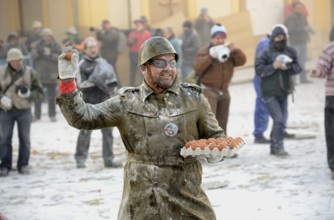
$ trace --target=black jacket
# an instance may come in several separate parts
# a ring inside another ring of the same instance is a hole
[[[291,76],[300,73],[302,69],[298,62],[297,54],[295,50],[291,47],[287,47],[282,51],[276,51],[272,45],[263,51],[262,55],[256,58],[255,67],[257,75],[261,78],[261,92],[264,97],[269,96],[274,96],[287,95],[292,92],[293,88]],[[274,69],[273,64],[276,58],[279,54],[284,54],[288,56],[293,60],[291,64],[289,69],[285,70],[278,69]]]

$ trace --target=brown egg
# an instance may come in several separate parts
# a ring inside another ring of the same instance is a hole
[[[192,144],[191,147],[192,150],[196,150],[196,149],[198,146],[198,144]]]
[[[200,139],[197,141],[206,143],[206,139]]]
[[[219,146],[217,146],[220,151],[227,146],[227,142],[226,141],[222,141],[217,145]]]
[[[212,141],[215,139],[213,138],[208,138],[210,139],[206,139],[206,141],[205,141],[208,146],[211,142],[212,144]]]
[[[229,144],[233,141],[235,140],[231,137],[227,137],[226,136],[225,141]]]
[[[218,138],[214,140],[214,142],[217,146],[222,140]]]
[[[212,150],[217,147],[216,146],[214,143],[210,143],[208,146],[210,150]]]
[[[188,141],[187,143],[186,141],[185,147],[187,148],[191,147],[191,146],[193,142],[194,141]]]
[[[204,150],[205,149],[207,145],[203,143],[199,146],[201,150]]]
[[[234,140],[232,141],[227,145],[232,149],[234,148],[238,145],[237,144]]]
[[[207,147],[206,143],[202,142],[199,144],[200,149],[205,149],[206,145]]]

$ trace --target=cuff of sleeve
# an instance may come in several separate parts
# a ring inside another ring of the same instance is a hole
[[[74,78],[73,80],[69,81],[60,81],[59,86],[59,91],[61,95],[64,94],[66,94],[74,92],[77,90],[76,86],[76,82]]]

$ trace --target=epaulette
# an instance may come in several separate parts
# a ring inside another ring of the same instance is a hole
[[[202,91],[202,87],[201,87],[198,85],[190,83],[181,83],[181,85],[182,87],[192,89],[198,91],[200,94]]]
[[[199,86],[195,84],[187,83],[181,83],[181,86],[186,89],[188,94],[192,97],[198,102],[201,100],[200,95],[201,97],[202,90],[203,89]]]
[[[125,96],[127,94],[125,93],[136,91],[140,89],[137,87],[123,87],[121,88],[116,92],[121,96]]]

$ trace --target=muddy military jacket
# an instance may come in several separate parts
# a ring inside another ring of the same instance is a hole
[[[184,84],[180,85],[177,80],[173,86],[162,93],[156,94],[143,82],[141,86],[134,88],[121,88],[118,95],[102,103],[94,105],[84,103],[78,92],[62,95],[57,100],[62,112],[70,125],[79,129],[99,129],[112,126],[116,126],[119,130],[124,144],[128,152],[128,158],[124,170],[124,189],[118,219],[123,220],[133,219],[143,220],[172,219],[183,220],[193,219],[210,220],[216,219],[214,212],[207,197],[201,188],[202,168],[200,162],[195,158],[191,157],[184,159],[180,156],[180,150],[188,140],[224,136],[223,130],[219,127],[214,115],[211,111],[207,100],[201,93],[201,89],[195,85]]]

